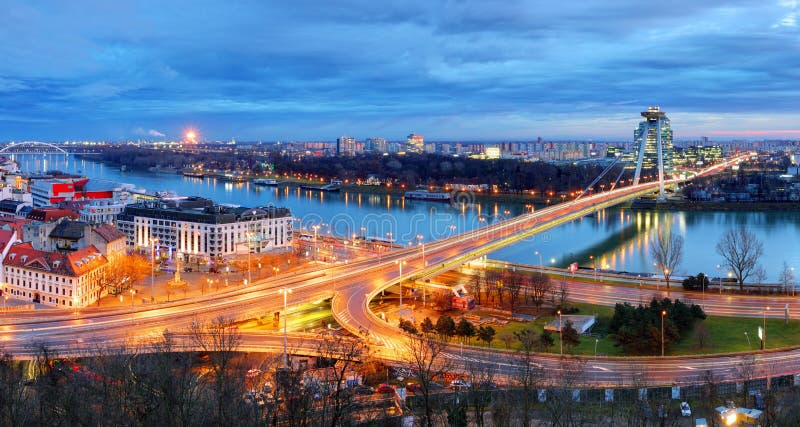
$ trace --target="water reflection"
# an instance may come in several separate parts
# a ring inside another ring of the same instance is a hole
[[[473,201],[452,204],[410,201],[394,195],[343,192],[339,194],[304,190],[297,187],[261,187],[245,183],[231,183],[212,178],[197,178],[171,174],[156,174],[145,172],[121,172],[117,167],[64,155],[15,155],[23,170],[40,171],[45,168],[85,174],[91,178],[127,183],[156,191],[171,190],[184,195],[199,195],[213,199],[218,202],[248,206],[271,205],[289,207],[300,220],[298,226],[307,228],[314,224],[325,224],[319,231],[348,236],[356,233],[379,237],[391,235],[394,240],[406,244],[421,233],[427,242],[485,225],[480,218],[493,222],[509,216],[517,215],[531,208],[517,203],[477,203]],[[546,261],[554,257],[556,265],[565,266],[574,261],[584,266],[597,266],[644,273],[654,273],[649,253],[652,232],[660,227],[669,226],[685,237],[683,261],[677,270],[678,275],[705,272],[714,276],[720,259],[715,250],[716,241],[727,229],[745,225],[765,243],[765,252],[762,261],[771,282],[776,280],[783,261],[800,270],[800,212],[658,212],[614,208],[603,210],[563,225],[491,254],[495,258],[507,261],[539,264],[533,253],[538,249]]]

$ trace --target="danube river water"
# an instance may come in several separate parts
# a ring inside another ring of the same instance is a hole
[[[154,191],[171,190],[181,195],[208,197],[218,202],[247,206],[275,205],[289,207],[301,227],[324,223],[318,232],[346,236],[356,234],[393,239],[399,243],[418,242],[418,235],[426,242],[485,225],[484,220],[492,221],[524,212],[527,208],[521,203],[477,202],[467,194],[459,200],[465,203],[451,204],[404,200],[397,196],[343,192],[339,193],[322,193],[291,187],[261,187],[246,183],[236,184],[209,178],[191,178],[173,174],[159,174],[137,171],[123,172],[117,167],[73,157],[20,155],[18,160],[23,171],[54,169],[83,174],[91,178],[131,184]],[[564,266],[576,261],[583,266],[591,266],[647,274],[656,274],[648,251],[653,232],[660,227],[669,227],[685,236],[683,260],[677,269],[677,276],[705,272],[709,276],[727,275],[726,269],[716,270],[721,258],[715,251],[716,242],[726,230],[744,225],[764,243],[764,255],[760,260],[767,272],[768,281],[776,282],[784,261],[800,270],[800,212],[658,212],[611,208],[561,226],[491,254],[490,258],[511,262],[538,264],[541,260],[545,265]]]

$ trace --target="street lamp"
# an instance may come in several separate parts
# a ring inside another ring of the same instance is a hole
[[[155,239],[151,239],[151,296],[151,302],[155,301],[154,300],[154,282],[155,260],[155,248],[158,241],[156,237]]]
[[[666,310],[662,310],[661,315],[661,355],[663,358],[664,354],[664,319],[667,313]]]
[[[424,237],[423,235],[419,234],[415,237],[418,239],[418,245],[420,245],[422,250],[422,259],[423,267],[427,266],[425,259],[425,242],[423,241]]]
[[[766,351],[766,313],[771,309],[768,305],[763,312],[763,324],[762,343],[762,349]]]
[[[720,296],[722,293],[722,282],[721,265],[717,263],[716,268],[718,271],[719,284],[719,288]]]
[[[562,319],[562,315],[561,310],[557,310],[557,314],[559,318],[559,340],[560,354],[563,355],[563,338]]]
[[[320,227],[320,225],[316,224],[312,226],[312,228],[314,232],[314,251],[313,260],[317,262],[317,253],[318,249],[317,238],[317,233]]]
[[[250,232],[246,232],[247,241],[248,245],[247,244],[248,254],[247,252],[248,258],[248,280],[246,284],[248,283],[252,284],[251,267],[251,255],[252,237],[252,233]]]
[[[538,255],[540,263],[539,262],[540,268],[540,274],[543,274],[543,268],[542,255],[538,250],[534,252],[534,255]]]
[[[288,369],[288,359],[287,340],[288,342],[287,333],[287,319],[288,315],[287,302],[287,296],[292,293],[292,290],[288,288],[283,288],[278,290],[278,292],[283,294],[284,304],[284,356],[283,365],[284,369]]]
[[[398,315],[402,318],[403,314],[402,313],[403,308],[402,307],[402,298],[403,294],[402,285],[403,284],[402,269],[403,265],[406,264],[406,261],[395,260],[395,264],[397,264],[399,268],[399,283],[400,289],[399,296],[400,294],[399,301],[399,310]]]

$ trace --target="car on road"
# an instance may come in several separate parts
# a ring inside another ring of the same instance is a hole
[[[466,389],[471,387],[471,383],[468,381],[461,380],[459,379],[455,379],[457,380],[453,380],[450,384],[450,387],[455,390],[462,389]]]
[[[407,383],[406,390],[409,392],[417,393],[422,391],[421,385],[417,383],[412,382],[408,382],[410,383]]]
[[[686,402],[681,402],[680,406],[681,414],[682,416],[686,417],[690,417],[691,415],[691,410],[690,405]]]
[[[366,386],[356,386],[355,388],[354,386],[354,391],[356,394],[363,395],[370,395],[374,393],[375,391],[372,387]]]
[[[395,392],[395,388],[389,384],[383,383],[377,387],[376,391],[379,393],[391,393]]]

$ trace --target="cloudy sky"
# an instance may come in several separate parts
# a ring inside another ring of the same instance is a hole
[[[650,105],[660,105],[672,119],[676,139],[707,135],[715,139],[800,137],[800,35],[797,0],[679,0],[652,2],[638,0],[524,1],[461,0],[404,2],[367,0],[139,1],[0,1],[0,140],[179,138],[185,129],[196,128],[203,139],[272,140],[331,140],[342,134],[363,138],[375,135],[397,140],[413,131],[435,140],[529,140],[541,136],[547,139],[630,139],[640,111]]]

